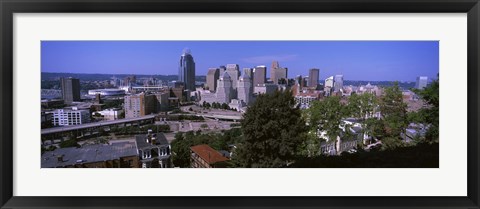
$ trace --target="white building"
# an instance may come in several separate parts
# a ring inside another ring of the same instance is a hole
[[[124,110],[118,109],[108,109],[104,110],[95,112],[103,116],[105,120],[116,120],[121,118],[119,117],[123,111]],[[95,114],[94,112],[93,114]]]
[[[333,90],[334,84],[334,80],[333,76],[331,76],[326,79],[325,80],[324,90],[327,97],[328,96],[332,93],[331,92],[332,88]]]
[[[243,108],[247,106],[247,105],[244,101],[235,99],[232,99],[230,105],[229,103],[229,107],[232,109],[235,109],[236,111],[241,112]]]
[[[335,75],[334,80],[334,91],[336,92],[340,92],[343,88],[343,75]]]
[[[240,78],[237,85],[237,94],[238,100],[242,101],[247,104],[249,104],[251,103],[253,91],[252,86],[251,79],[247,74],[243,74]]]
[[[53,112],[53,125],[56,126],[78,125],[90,122],[90,115],[88,110],[70,110],[58,109],[54,111]]]
[[[311,105],[313,101],[318,100],[318,97],[317,97],[310,95],[298,95],[293,99],[295,99],[295,103],[300,106],[301,109],[308,109]]]
[[[221,75],[218,81],[217,87],[216,98],[218,102],[222,104],[223,103],[229,104],[231,99],[232,99],[232,91],[233,93],[232,85],[232,81],[230,75],[228,74],[228,70],[222,75]]]

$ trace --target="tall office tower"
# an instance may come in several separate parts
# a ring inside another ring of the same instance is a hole
[[[227,68],[226,67],[222,65],[223,66],[219,66],[219,76],[222,76],[224,72],[225,72]]]
[[[251,68],[243,68],[243,74],[247,74],[251,81],[253,81],[253,69]]]
[[[185,89],[193,91],[195,91],[195,64],[192,54],[191,56],[191,51],[188,49],[184,49],[180,59],[179,73],[179,77],[178,80],[185,83]]]
[[[253,71],[253,76],[254,74],[253,81],[253,85],[254,87],[258,85],[265,84],[266,82],[266,70],[267,70],[266,66],[256,66]]]
[[[335,92],[339,92],[343,87],[343,75],[335,75],[334,80],[334,90]]]
[[[309,76],[305,76],[304,78],[303,76],[303,87],[308,87],[309,85]]]
[[[209,68],[206,79],[206,86],[210,91],[215,92],[216,90],[217,84],[216,82],[219,78],[219,69],[217,68]]]
[[[238,100],[243,100],[247,105],[250,104],[251,100],[251,97],[253,93],[252,82],[251,84],[251,79],[247,74],[243,74],[239,79],[237,87],[238,96]]]
[[[280,67],[279,62],[277,61],[272,61],[271,67],[270,70],[270,80],[274,82],[273,83],[277,84],[276,83],[276,79],[277,81],[276,74],[276,69]]]
[[[226,71],[229,75],[232,81],[232,85],[233,89],[236,89],[238,79],[240,75],[239,65],[237,64],[227,64],[226,69]]]
[[[80,101],[80,83],[79,79],[69,77],[67,78],[63,78],[63,76],[60,80],[63,100],[66,104],[70,104],[74,102],[75,101]]]
[[[316,88],[318,84],[319,76],[319,69],[315,68],[313,68],[309,70],[309,75],[308,86],[310,87],[314,87]]]
[[[415,88],[420,89],[422,89],[426,87],[428,83],[428,77],[424,76],[419,76],[416,81]]]
[[[279,68],[280,66],[278,61],[273,61],[271,67],[273,69]]]
[[[327,97],[328,96],[330,95],[332,90],[334,86],[334,78],[335,77],[331,76],[326,79],[325,78],[324,91]]]
[[[227,72],[223,72],[225,73],[219,77],[218,81],[216,95],[217,101],[220,103],[224,103],[229,104],[231,99],[233,89],[232,88],[232,81],[228,73]]]
[[[156,99],[155,95],[145,95],[145,93],[141,93],[136,95],[125,96],[124,99],[125,118],[135,118],[151,114],[151,113],[155,112]]]
[[[284,80],[283,82],[286,83],[288,74],[288,68],[283,68],[279,67],[270,71],[274,73],[271,76],[271,80],[272,80],[274,84],[279,84],[279,81]]]
[[[250,80],[251,90],[252,93],[254,89],[253,82],[254,75],[253,71],[253,68],[243,68],[243,74],[248,76]]]
[[[303,80],[301,75],[297,75],[295,78],[295,84],[301,86],[299,87],[303,87]]]

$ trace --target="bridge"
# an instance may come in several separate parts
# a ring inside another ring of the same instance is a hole
[[[103,121],[69,126],[53,127],[55,128],[42,129],[41,132],[42,141],[47,140],[51,140],[61,138],[65,136],[81,136],[91,134],[98,131],[101,128],[121,127],[128,126],[133,126],[137,125],[137,126],[145,124],[150,124],[154,123],[155,115],[149,115],[136,118],[129,118],[107,121]]]

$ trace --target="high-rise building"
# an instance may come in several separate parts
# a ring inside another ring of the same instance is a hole
[[[424,76],[419,76],[416,81],[415,88],[420,89],[422,89],[426,87],[428,83],[428,77]]]
[[[335,77],[331,76],[326,79],[325,78],[324,90],[326,95],[329,96],[331,93],[332,88],[333,90],[334,84],[334,78]]]
[[[191,56],[191,51],[188,49],[184,49],[180,59],[179,72],[179,76],[178,80],[184,83],[185,83],[185,89],[193,91],[195,91],[195,64],[192,54]]]
[[[168,100],[170,96],[170,92],[156,92],[158,93],[154,93],[155,97],[155,110],[156,112],[160,112],[168,110],[169,106]]]
[[[238,96],[238,100],[243,100],[247,105],[250,104],[252,95],[253,94],[253,90],[250,77],[246,74],[243,74],[240,78],[238,82],[237,88]]]
[[[256,66],[253,71],[254,76],[253,79],[253,86],[261,85],[266,83],[266,70],[267,70],[266,66]]]
[[[319,76],[319,69],[315,68],[313,68],[309,70],[309,75],[308,86],[310,87],[314,87],[316,88],[318,84]]]
[[[125,96],[124,99],[125,118],[135,118],[151,114],[151,113],[155,112],[156,99],[155,95],[146,95],[145,93],[141,93],[136,95]]]
[[[271,80],[272,80],[274,84],[279,84],[279,80],[280,81],[283,79],[286,84],[288,73],[288,68],[282,68],[281,67],[271,70],[271,73],[274,73],[271,76]]]
[[[334,80],[334,90],[335,92],[339,92],[342,88],[343,90],[343,75],[335,75]]]
[[[300,86],[300,88],[303,88],[303,80],[301,75],[297,75],[295,78],[295,84]]]
[[[219,76],[222,76],[224,72],[225,72],[227,68],[226,67],[222,65],[223,66],[219,66]]]
[[[243,68],[243,74],[247,74],[251,81],[253,82],[253,69],[251,68]]]
[[[238,79],[240,75],[239,65],[237,64],[227,64],[226,71],[229,75],[232,81],[232,88],[235,89],[236,89]]]
[[[271,66],[270,75],[270,80],[275,84],[279,84],[279,80],[285,79],[284,83],[288,82],[287,81],[288,73],[288,69],[286,68],[281,68],[278,62],[279,61],[273,61]]]
[[[72,77],[67,78],[63,78],[63,76],[60,80],[61,84],[62,94],[63,99],[66,104],[70,104],[74,102],[75,101],[80,101],[80,83],[79,79],[71,78]]]
[[[254,76],[254,72],[253,68],[243,68],[243,74],[248,76],[250,80],[251,91],[252,93],[254,89],[253,80]]]
[[[219,80],[218,81],[216,94],[216,98],[219,103],[224,103],[229,104],[231,99],[233,89],[232,88],[232,81],[228,73],[226,72],[224,72],[224,74],[220,76]]]
[[[207,89],[213,92],[215,92],[216,91],[217,83],[216,83],[219,78],[219,69],[217,68],[209,68],[206,79],[206,85]]]
[[[270,70],[270,80],[274,83],[276,84],[276,68],[277,70],[280,66],[278,61],[272,61],[271,67]]]

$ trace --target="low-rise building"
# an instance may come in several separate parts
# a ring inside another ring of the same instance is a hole
[[[105,120],[115,120],[123,118],[120,116],[123,114],[124,110],[120,109],[105,109],[107,110],[98,111],[94,113],[92,113],[93,115],[98,114],[100,114],[103,118]]]
[[[88,110],[78,110],[71,109],[73,110],[63,109],[58,109],[50,113],[53,113],[53,125],[56,126],[61,126],[78,125],[90,122],[90,114]]]

